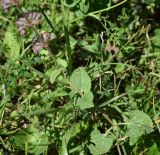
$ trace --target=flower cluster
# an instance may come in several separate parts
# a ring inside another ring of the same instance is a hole
[[[44,48],[45,49],[47,49],[49,46],[49,42],[55,38],[55,35],[52,33],[46,32],[41,33],[38,37],[37,37],[33,40],[32,49],[34,52],[34,53],[38,53],[40,50]]]
[[[21,35],[25,35],[27,27],[28,28],[32,28],[34,26],[39,24],[40,23],[41,15],[40,13],[35,12],[32,12],[25,14],[24,17],[19,18],[16,23],[19,29],[19,31]]]
[[[53,33],[45,32],[39,34],[35,27],[36,26],[40,23],[42,15],[40,14],[42,13],[34,12],[23,13],[23,11],[19,8],[20,11],[22,15],[16,22],[16,24],[19,30],[21,36],[25,36],[28,29],[31,29],[35,31],[37,35],[38,36],[34,38],[32,44],[32,49],[34,53],[38,53],[41,49],[48,49],[49,47],[49,42],[55,38],[55,35]],[[19,0],[0,0],[0,4],[1,4],[4,11],[8,11],[8,9],[12,6],[17,6],[19,4]]]
[[[9,11],[7,10],[11,7],[10,6],[18,5],[19,4],[19,0],[0,0],[0,4],[1,4],[4,10],[5,11]]]

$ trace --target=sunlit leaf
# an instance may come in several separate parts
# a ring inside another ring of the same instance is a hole
[[[85,68],[79,67],[81,68],[76,69],[71,76],[70,81],[70,86],[72,90],[72,91],[82,94],[83,92],[87,92],[90,91],[91,87],[91,79],[88,74],[84,69]]]
[[[56,68],[53,67],[49,69],[46,71],[46,73],[50,78],[50,82],[53,83],[54,83],[55,80],[60,73],[60,70]]]
[[[130,139],[129,143],[131,144],[129,145],[134,145],[139,139],[142,135],[148,134],[152,132],[153,130],[153,123],[151,119],[148,115],[143,112],[138,110],[134,110],[129,113],[129,119],[130,117],[128,124],[128,128],[127,135],[128,135]]]
[[[45,134],[38,131],[37,129],[33,128],[28,128],[24,130],[22,130],[16,133],[17,134],[9,139],[13,142],[17,149],[22,150],[24,150],[27,143],[28,152],[32,153],[36,155],[38,155],[45,152],[48,146],[48,138]]]
[[[109,149],[110,151],[112,145],[115,138],[111,135],[107,135],[107,137],[105,134],[101,134],[99,130],[98,129],[94,129],[91,134],[91,142],[95,144],[93,145],[94,144],[90,144],[88,147],[91,153],[91,154],[98,155],[99,155],[109,152]]]
[[[6,56],[10,59],[13,60],[15,60],[19,58],[20,50],[20,46],[17,40],[16,35],[13,29],[11,28],[9,28],[5,33],[4,40],[4,44],[7,45],[8,49],[6,53],[5,51]]]
[[[83,96],[79,98],[78,98],[76,106],[80,107],[80,109],[84,109],[93,107],[94,106],[93,103],[93,94],[90,90],[89,92],[85,92]]]

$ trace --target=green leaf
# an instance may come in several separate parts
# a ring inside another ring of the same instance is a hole
[[[67,68],[67,61],[63,59],[59,58],[57,60],[58,65],[62,68]]]
[[[53,67],[51,68],[46,71],[46,76],[47,74],[50,78],[50,82],[53,84],[55,80],[60,73],[60,70]]]
[[[120,73],[124,71],[125,67],[125,64],[117,64],[115,70],[116,73]]]
[[[89,2],[86,0],[81,0],[81,1],[79,4],[78,2],[77,9],[75,12],[75,14],[77,17],[81,17],[88,12],[89,8]]]
[[[93,107],[94,106],[93,103],[93,94],[90,90],[89,92],[85,92],[83,96],[79,98],[78,98],[76,106],[80,107],[80,109],[84,109]]]
[[[68,129],[64,135],[63,135],[61,139],[62,143],[62,145],[60,147],[60,154],[61,154],[63,155],[68,153],[67,146],[69,142],[72,138],[77,136],[77,134],[81,132],[82,128],[83,129],[83,133],[88,127],[88,123],[83,123],[85,122],[81,121],[75,124],[69,129]],[[76,151],[74,150],[79,148],[80,150],[82,146],[78,146],[74,149],[70,151]]]
[[[115,138],[113,136],[109,135],[106,136],[105,134],[101,134],[99,130],[97,129],[95,129],[91,134],[91,142],[95,144],[93,145],[94,144],[90,144],[88,147],[91,153],[91,154],[98,155],[99,155],[109,152],[109,151],[112,146],[113,142]]]
[[[0,125],[1,123],[1,122],[3,118],[5,107],[6,105],[9,101],[9,96],[7,96],[7,97],[1,100],[0,107]],[[2,87],[3,87],[3,86],[2,85]]]
[[[87,124],[86,125],[83,121],[78,123],[77,123],[72,126],[66,133],[65,136],[66,142],[68,145],[69,140],[74,137],[79,133],[80,133],[82,128],[84,128],[82,129],[86,128]]]
[[[71,76],[70,81],[70,86],[73,92],[74,91],[75,93],[84,94],[82,93],[86,92],[90,91],[91,87],[91,79],[87,73],[84,69],[85,68],[81,67],[77,69],[76,69]]]
[[[59,154],[62,155],[68,155],[68,152],[66,139],[65,134],[62,138],[62,144],[59,149]]]
[[[148,115],[143,112],[138,110],[134,110],[129,113],[129,119],[130,117],[128,124],[128,128],[127,135],[128,135],[130,139],[129,143],[131,144],[129,145],[134,145],[139,139],[142,135],[148,134],[152,132],[153,130],[153,123],[151,119]]]
[[[144,0],[145,3],[149,5],[150,4],[155,3],[155,0]]]
[[[126,91],[127,93],[132,95],[137,94],[141,94],[145,93],[145,87],[143,83],[142,84],[134,85],[135,86],[127,85],[126,87]]]
[[[82,47],[81,48],[89,52],[95,53],[99,53],[98,46],[97,47],[97,42],[96,42],[92,44],[91,44],[84,40],[82,40],[78,42],[78,45]],[[100,37],[97,35],[93,36],[96,37],[93,39],[97,40],[97,36]]]
[[[81,0],[66,0],[65,2],[65,6],[69,8],[72,8],[76,6],[80,1]]]
[[[62,143],[59,150],[59,154],[62,155],[68,155],[68,151],[67,146],[70,139],[77,135],[78,132],[79,134],[80,130],[80,123],[78,123],[76,124],[69,129],[62,137],[61,139]]]
[[[160,155],[160,151],[158,150],[157,145],[155,142],[149,149],[149,153],[148,151],[147,155]]]
[[[154,35],[152,39],[153,41],[152,42],[154,46],[160,46],[160,36],[159,38],[160,34],[160,29],[156,29],[154,32]]]
[[[30,148],[30,153],[33,153],[35,155],[40,155],[40,154],[45,152],[46,151],[49,144],[47,135],[43,134],[39,135],[41,134],[36,135],[38,136],[38,140],[35,146],[31,147]]]
[[[70,44],[71,48],[74,49],[77,43],[77,40],[75,39],[71,36],[69,36]]]
[[[154,53],[153,53],[156,57],[155,53],[159,54],[160,46],[160,29],[156,29],[154,32],[154,37],[152,38],[152,42],[155,48],[154,49]]]
[[[42,153],[44,153],[48,146],[48,137],[44,134],[39,132],[37,129],[33,128],[27,128],[27,129],[19,131],[16,135],[10,138],[11,142],[12,140],[17,149],[22,150],[24,150],[26,143],[28,147],[28,149],[27,147],[29,153],[33,153],[34,155],[38,155]]]
[[[20,50],[20,46],[16,38],[16,35],[13,29],[11,28],[10,28],[5,32],[4,41],[3,43],[7,45],[8,49],[6,53],[5,51],[6,58],[7,57],[12,60],[15,60],[19,58]]]

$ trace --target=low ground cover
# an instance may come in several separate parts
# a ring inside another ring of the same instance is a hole
[[[35,155],[46,154],[60,154],[64,155],[73,154],[89,155],[87,154],[100,155],[105,154],[118,155],[160,155],[160,142],[159,138],[160,128],[160,30],[160,23],[159,16],[160,2],[157,0],[107,0],[100,1],[92,0],[46,0],[42,1],[38,0],[0,0],[1,7],[0,12],[0,90],[0,154],[31,154]]]

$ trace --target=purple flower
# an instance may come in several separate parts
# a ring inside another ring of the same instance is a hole
[[[40,50],[44,48],[45,49],[47,49],[49,46],[49,41],[53,40],[55,37],[56,36],[52,33],[46,32],[41,33],[38,37],[37,37],[33,40],[32,49],[34,52],[34,53],[38,53]]]
[[[39,24],[40,23],[41,15],[40,13],[35,12],[32,12],[25,14],[24,17],[19,18],[16,23],[19,29],[19,31],[22,36],[25,35],[27,27],[28,28],[32,28],[34,26]]]
[[[9,11],[7,10],[11,7],[10,6],[14,5],[18,5],[19,4],[19,0],[0,0],[0,2],[4,10],[5,11]]]

